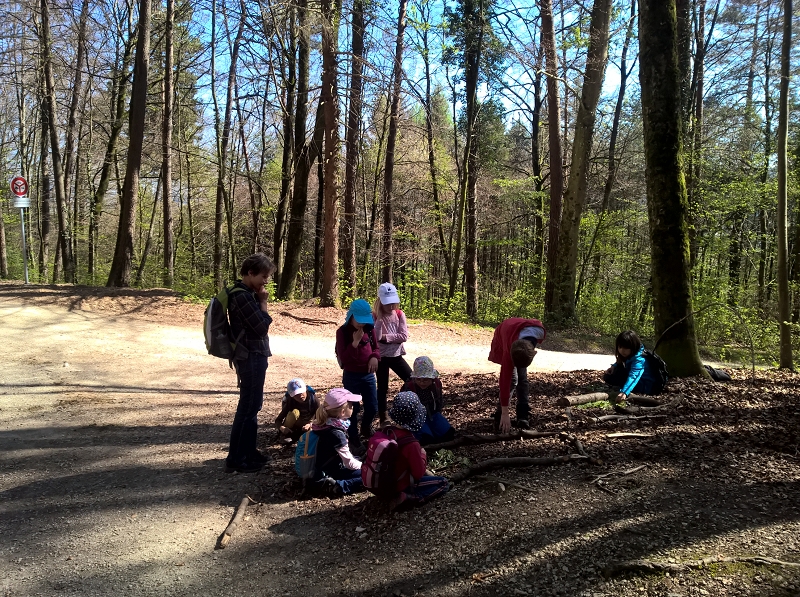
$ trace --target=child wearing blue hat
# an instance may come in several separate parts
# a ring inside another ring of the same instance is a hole
[[[377,412],[377,384],[375,375],[380,359],[380,353],[373,333],[374,323],[371,306],[364,299],[356,299],[350,304],[344,324],[336,332],[335,352],[343,373],[342,383],[343,387],[354,394],[362,396],[364,410],[361,425],[361,435],[368,439],[372,434],[372,423]],[[348,433],[352,452],[356,454],[363,454],[365,450],[359,437],[358,414],[361,409],[359,404],[355,404]]]

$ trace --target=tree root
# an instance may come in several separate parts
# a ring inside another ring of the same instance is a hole
[[[462,435],[450,441],[434,444],[424,445],[426,452],[433,452],[442,449],[450,449],[465,445],[475,445],[505,441],[512,441],[518,439],[532,439],[557,436],[560,432],[542,432],[526,430],[518,430],[508,434],[472,434]]]
[[[570,462],[576,460],[588,460],[588,457],[578,454],[569,454],[564,456],[540,458],[528,457],[516,457],[498,458],[490,459],[467,468],[460,471],[449,478],[450,482],[457,483],[463,481],[472,476],[500,468],[535,466],[546,466]]]
[[[718,555],[681,563],[658,562],[647,560],[634,560],[612,564],[603,569],[603,574],[606,579],[628,572],[641,572],[650,574],[667,573],[678,573],[701,568],[713,563],[747,563],[755,565],[773,565],[791,567],[800,567],[800,562],[787,562],[764,556],[751,556],[731,557]]]
[[[279,315],[289,317],[308,325],[320,326],[327,325],[337,325],[337,322],[312,318],[308,318],[300,316],[295,315],[288,311],[283,311],[279,312]]]

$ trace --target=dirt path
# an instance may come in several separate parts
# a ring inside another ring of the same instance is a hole
[[[200,333],[203,306],[180,304],[154,294],[144,297],[77,295],[58,287],[30,289],[2,285],[0,295],[0,343],[4,350],[0,390],[0,530],[3,548],[0,557],[1,587],[4,595],[105,594],[188,594],[200,587],[208,593],[237,594],[261,579],[239,573],[240,564],[231,563],[232,550],[214,551],[215,543],[243,494],[259,498],[258,476],[224,475],[221,467],[236,401],[235,380],[227,364],[206,354]],[[341,375],[332,352],[332,333],[342,313],[334,312],[325,326],[304,325],[292,317],[276,315],[263,422],[275,417],[285,381],[299,374],[318,387],[334,386]],[[439,326],[433,331],[417,324],[410,333],[421,340],[408,343],[409,358],[428,353],[443,373],[495,372],[497,368],[486,360],[491,331],[469,331]],[[542,351],[535,365],[544,369],[604,367],[609,358]],[[268,518],[278,521],[294,513],[294,504],[273,505]],[[292,545],[294,540],[267,532],[273,550]],[[238,541],[265,538],[263,526],[256,532],[241,529]]]

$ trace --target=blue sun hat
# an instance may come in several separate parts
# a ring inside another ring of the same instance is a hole
[[[404,391],[397,394],[393,401],[392,407],[387,412],[396,425],[413,433],[420,432],[426,421],[426,409],[421,403],[416,393],[409,391]]]
[[[348,323],[351,317],[354,318],[357,323],[374,325],[374,321],[371,307],[367,301],[363,299],[356,299],[351,303],[346,315],[345,323]]]

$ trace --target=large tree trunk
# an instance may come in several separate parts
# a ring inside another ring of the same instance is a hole
[[[283,285],[284,257],[284,244],[286,240],[286,221],[291,195],[292,180],[297,162],[298,153],[305,142],[305,133],[307,110],[308,86],[308,26],[306,22],[307,0],[299,0],[296,6],[286,5],[289,12],[289,45],[287,50],[281,45],[286,63],[286,75],[284,79],[283,124],[283,141],[281,171],[281,186],[278,203],[275,212],[275,222],[273,240],[273,252],[276,268],[274,279],[278,281],[279,287]],[[298,60],[296,37],[299,37],[299,49],[300,55]],[[298,130],[303,133],[298,140]],[[283,296],[280,287],[278,296]]]
[[[322,47],[323,65],[321,99],[323,103],[325,116],[324,179],[324,252],[322,285],[320,307],[339,306],[338,269],[339,190],[339,140],[338,129],[339,113],[337,79],[338,28],[341,9],[340,0],[322,0],[321,5],[323,21],[322,26]]]
[[[393,235],[393,174],[395,158],[395,151],[399,117],[399,108],[402,78],[402,64],[404,31],[406,24],[406,0],[400,0],[399,3],[394,66],[392,76],[393,86],[391,100],[391,108],[387,141],[384,172],[383,201],[383,230],[381,282],[391,282],[394,256]]]
[[[115,65],[112,77],[111,86],[110,103],[113,116],[99,181],[91,199],[90,210],[88,272],[91,282],[95,281],[97,244],[99,236],[99,222],[103,211],[105,195],[111,179],[112,169],[115,164],[116,143],[124,123],[125,105],[128,73],[133,55],[134,35],[130,12],[127,16],[128,24],[128,37],[124,43],[122,60],[120,64]],[[118,28],[118,35],[122,36],[121,23]]]
[[[137,204],[147,102],[148,72],[149,63],[151,7],[150,0],[139,0],[139,20],[134,67],[134,75],[129,114],[129,144],[126,171],[120,204],[120,217],[115,252],[107,284],[109,286],[126,287],[130,285],[136,208]]]
[[[692,308],[687,221],[687,200],[682,165],[682,140],[680,78],[678,59],[678,31],[675,13],[675,0],[641,0],[639,26],[640,54],[640,72],[649,224],[651,241],[654,323],[656,335],[660,337],[659,350],[673,376],[706,375],[698,353]]]
[[[39,213],[40,226],[39,237],[38,265],[39,273],[39,283],[46,283],[48,278],[48,272],[50,248],[51,216],[51,192],[50,179],[47,168],[49,125],[48,102],[42,101],[40,106],[41,120],[40,152],[39,173],[40,178],[39,193],[40,198]]]
[[[51,49],[49,13],[49,0],[41,0],[41,35],[42,57],[46,90],[44,101],[48,104],[49,124],[49,131],[53,168],[59,235],[59,242],[64,273],[66,282],[75,283],[75,269],[72,251],[72,244],[67,219],[65,180],[59,145],[59,136],[55,121],[56,109],[55,79],[53,69]]]
[[[358,295],[357,280],[357,262],[355,237],[356,215],[356,191],[358,156],[360,146],[363,93],[363,71],[365,50],[364,41],[365,17],[364,19],[365,0],[354,0],[352,12],[352,46],[350,86],[350,95],[346,136],[346,153],[344,207],[342,235],[344,276],[347,283],[347,298],[354,298]],[[400,1],[405,5],[405,0]]]
[[[777,238],[779,327],[780,327],[780,369],[793,369],[793,357],[792,353],[790,311],[791,303],[788,279],[787,206],[787,146],[789,109],[788,104],[792,24],[792,0],[783,0],[784,13],[783,36],[781,54],[781,71],[779,105],[779,118],[777,144],[778,156]]]
[[[162,173],[161,177],[163,189],[163,283],[165,287],[171,288],[174,281],[174,248],[172,205],[172,143],[173,121],[173,48],[174,0],[166,0],[165,31],[164,99],[164,107],[162,123]]]
[[[548,124],[549,136],[550,204],[547,262],[547,275],[545,293],[545,313],[554,313],[556,268],[562,207],[563,181],[562,151],[561,147],[559,98],[557,82],[558,64],[551,0],[539,0],[542,20],[542,44],[545,56],[545,65],[547,72]]]
[[[607,59],[612,0],[595,0],[591,16],[588,53],[580,104],[576,121],[569,180],[564,200],[555,271],[553,313],[559,321],[575,319],[575,292],[580,223],[588,192],[588,175],[597,107],[602,87]]]

